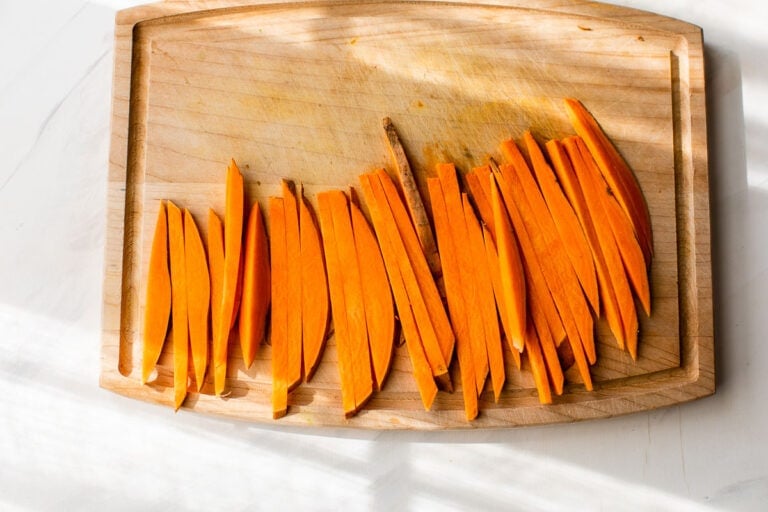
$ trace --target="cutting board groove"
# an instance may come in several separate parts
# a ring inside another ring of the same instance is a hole
[[[359,173],[391,165],[379,123],[384,115],[394,118],[422,189],[436,162],[450,160],[463,172],[495,155],[498,142],[529,128],[541,139],[572,134],[561,100],[568,95],[580,98],[592,111],[637,173],[652,214],[655,256],[651,270],[653,316],[641,319],[640,357],[636,363],[617,348],[604,322],[597,323],[599,360],[593,371],[596,390],[585,392],[575,367],[566,372],[566,391],[549,406],[539,405],[530,372],[509,367],[507,384],[497,404],[488,388],[480,398],[480,418],[467,424],[460,392],[439,394],[432,411],[423,411],[404,346],[395,350],[391,378],[360,414],[346,421],[342,414],[335,344],[331,338],[314,380],[291,393],[289,414],[274,424],[426,429],[500,427],[571,421],[611,416],[684,402],[714,393],[711,267],[702,37],[699,27],[653,14],[602,4],[576,1],[488,2],[248,2],[233,0],[163,2],[122,11],[117,15],[104,298],[101,386],[127,396],[166,405],[172,404],[172,351],[167,348],[161,356],[155,381],[140,385],[140,330],[148,255],[159,199],[170,199],[190,210],[205,237],[207,208],[223,213],[225,164],[233,156],[244,170],[247,198],[265,203],[267,197],[278,194],[282,177],[301,181],[310,199],[321,190],[356,185]],[[184,408],[251,421],[271,422],[270,345],[261,345],[253,367],[244,369],[236,335],[231,339],[228,399],[213,398],[211,381],[187,399]]]

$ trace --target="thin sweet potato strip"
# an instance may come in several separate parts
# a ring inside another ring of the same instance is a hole
[[[596,162],[600,170],[632,225],[644,255],[646,266],[650,265],[653,252],[653,246],[650,213],[643,194],[636,177],[614,145],[604,132],[596,120],[580,101],[568,97],[565,101],[568,116],[576,132],[584,141],[588,150]]]
[[[350,359],[348,365],[353,373],[353,389],[355,400],[355,411],[345,411],[348,416],[360,410],[373,393],[373,380],[367,330],[362,282],[347,196],[341,191],[335,190],[321,193],[323,200],[320,209],[328,207],[331,209],[337,254],[339,260],[344,297],[348,331],[347,348],[339,355],[346,354]]]
[[[462,391],[465,408],[465,415],[468,421],[474,419],[478,413],[478,397],[475,359],[473,355],[473,345],[470,339],[470,335],[467,314],[467,305],[460,275],[462,271],[457,253],[456,242],[452,232],[443,189],[440,178],[428,178],[427,182],[431,205],[435,230],[446,292],[446,298],[456,338],[456,348],[462,383]]]
[[[211,302],[210,306],[211,316],[211,336],[215,337],[218,330],[220,310],[219,304],[221,303],[223,284],[224,262],[224,238],[223,225],[219,217],[214,210],[209,208],[208,213],[208,232],[207,236],[208,256],[208,261],[211,289]]]
[[[403,190],[405,201],[408,207],[412,221],[427,262],[432,273],[437,276],[441,273],[439,256],[427,213],[425,208],[409,162],[395,126],[390,118],[386,117],[381,121],[387,140],[393,161],[397,170],[398,179]]]
[[[534,288],[540,291],[539,295],[546,301],[546,295],[550,293],[565,331],[570,342],[581,346],[578,329],[570,309],[569,300],[557,276],[557,272],[552,270],[552,262],[547,255],[546,240],[542,239],[540,228],[533,221],[524,201],[521,190],[520,185],[509,181],[506,176],[513,176],[515,171],[510,168],[506,173],[494,173],[521,246],[525,266],[530,269],[530,277],[535,283]],[[587,381],[589,373],[588,365],[578,366],[583,378]]]
[[[392,248],[396,251],[395,259],[397,263],[406,288],[408,300],[413,310],[425,352],[432,369],[433,375],[439,384],[446,387],[450,387],[450,377],[448,371],[448,361],[444,355],[447,350],[452,350],[453,340],[453,333],[435,284],[404,208],[388,175],[377,172],[372,175],[369,181],[371,186],[369,192],[374,195],[369,198],[364,187],[363,191],[369,204],[375,202],[380,215],[381,229],[385,231]],[[447,336],[451,339],[446,340],[445,326],[439,331],[435,320],[443,316],[448,328]],[[374,225],[378,231],[377,220],[374,216]],[[398,211],[399,223],[395,211]],[[424,293],[425,289],[432,293]]]
[[[473,210],[466,193],[463,193],[462,200],[468,235],[466,243],[471,252],[473,267],[473,286],[477,287],[476,300],[476,306],[479,310],[476,314],[482,321],[485,337],[485,345],[495,402],[498,402],[506,378],[502,345],[491,273],[487,264],[485,245],[482,228]]]
[[[385,266],[376,238],[362,212],[355,202],[350,202],[350,212],[362,286],[367,332],[375,390],[380,390],[389,371],[394,345],[395,325],[394,306]]]
[[[217,307],[219,308],[219,324],[214,335],[213,346],[214,372],[214,388],[216,396],[220,396],[223,392],[226,384],[227,368],[227,356],[229,333],[231,326],[231,321],[226,321],[233,317],[240,272],[241,247],[242,241],[244,192],[243,177],[235,162],[231,160],[227,170],[224,230],[224,268],[221,300]]]
[[[529,361],[537,390],[540,403],[545,404],[551,404],[552,400],[551,391],[546,364],[543,357],[539,339],[533,324],[529,322],[525,339],[525,352],[528,356]]]
[[[171,312],[171,279],[168,258],[168,234],[166,209],[164,203],[160,200],[150,256],[147,280],[147,286],[144,319],[142,369],[142,384],[146,384],[157,363],[166,339]]]
[[[562,190],[557,183],[553,170],[547,162],[539,145],[530,132],[526,131],[524,135],[524,139],[536,178],[559,235],[562,240],[564,248],[593,311],[599,312],[599,300],[598,287],[594,264],[589,245],[580,223],[572,207],[568,202]]]
[[[547,321],[550,333],[556,345],[560,345],[565,338],[565,329],[548,287],[540,264],[534,254],[526,255],[522,248],[522,242],[518,237],[524,237],[530,243],[530,238],[524,230],[516,233],[520,247],[520,253],[526,275],[525,280],[528,300],[535,300],[539,301]],[[501,177],[501,173],[498,164],[492,159],[490,165],[474,168],[482,185],[487,182],[487,196],[491,197],[491,182],[497,177]],[[504,203],[505,208],[511,220],[520,216],[515,205],[507,205],[512,198],[511,192],[503,190],[508,186],[505,179],[501,178],[496,183]],[[517,224],[512,221],[512,228],[518,229]]]
[[[265,335],[267,315],[271,296],[271,289],[269,257],[269,246],[263,217],[259,203],[254,201],[249,215],[245,235],[245,246],[243,260],[242,296],[240,305],[239,324],[240,343],[245,367],[249,368],[252,364],[258,347]]]
[[[532,322],[540,347],[541,347],[547,369],[549,382],[554,389],[557,395],[561,395],[563,391],[564,381],[564,376],[557,352],[557,348],[554,340],[552,336],[543,311],[540,304],[538,295],[532,295],[529,299],[529,322]]]
[[[586,146],[580,137],[569,137],[564,143],[579,182],[585,184],[582,188],[592,216],[602,251],[605,256],[612,287],[615,291],[624,328],[624,338],[627,349],[632,357],[636,359],[637,333],[638,322],[634,301],[622,260],[604,205],[599,192],[592,183],[592,175],[588,157],[591,158]]]
[[[284,416],[287,412],[288,406],[288,310],[292,305],[288,303],[287,288],[288,275],[285,208],[283,198],[272,196],[269,200],[269,219],[270,225],[269,232],[271,271],[271,320],[270,336],[272,355],[272,377],[273,387],[272,394],[273,418],[277,419]]]
[[[451,361],[455,338],[445,308],[421,247],[413,225],[395,185],[388,173],[382,169],[375,171],[386,197],[388,205],[406,251],[408,259],[413,270],[420,290],[428,310],[430,319],[437,337],[442,353],[443,360],[447,363]]]
[[[192,216],[188,210],[184,208],[183,213],[185,257],[189,335],[191,354],[194,370],[196,390],[200,391],[203,383],[208,361],[208,323],[210,299],[210,281],[205,251],[198,229]]]
[[[504,299],[504,295],[501,283],[501,279],[497,249],[493,237],[485,224],[482,226],[485,249],[486,263],[488,267],[492,283],[497,310],[500,312],[505,310]],[[521,369],[521,360],[519,351],[514,348],[511,341],[511,329],[507,315],[499,315],[507,342],[510,349],[510,353],[517,368]]]
[[[634,235],[632,226],[614,196],[610,194],[607,185],[598,171],[591,156],[583,155],[588,168],[592,169],[592,183],[600,193],[608,220],[615,238],[630,283],[646,314],[650,317],[651,303],[651,295],[648,274],[648,268],[646,267],[642,249]]]
[[[507,316],[511,337],[510,342],[512,347],[519,352],[524,351],[526,322],[526,293],[527,289],[518,240],[517,227],[513,225],[508,214],[508,208],[505,208],[497,185],[497,181],[494,176],[491,180],[491,203],[494,214],[494,221],[497,237],[497,246],[500,274],[501,289],[504,297],[502,304],[506,309],[499,313]]]
[[[539,234],[534,240],[534,244],[538,249],[538,256],[543,265],[545,277],[551,277],[547,281],[567,331],[569,320],[573,320],[577,328],[578,336],[591,363],[596,361],[593,318],[574,268],[566,254],[563,242],[558,235],[554,220],[526,162],[513,140],[510,139],[502,143],[502,151],[512,164],[504,167],[507,179],[511,181],[513,190],[516,194],[524,220],[531,231]]]
[[[374,192],[374,182],[379,180],[375,174],[365,174],[360,176],[361,188],[366,199],[382,254],[397,308],[417,386],[425,410],[430,410],[437,393],[437,386],[425,351],[421,334],[417,326],[416,316],[411,306],[398,259],[398,252],[390,239],[391,229],[387,229],[385,216]],[[382,208],[387,208],[386,203]]]
[[[604,204],[610,225],[615,237],[617,245],[621,248],[620,254],[626,270],[629,281],[645,312],[649,317],[651,312],[651,296],[650,285],[647,270],[641,249],[632,231],[631,226],[621,214],[622,210],[611,195],[603,194]]]
[[[621,350],[625,348],[625,341],[624,330],[615,290],[612,285],[605,256],[600,244],[588,204],[564,146],[559,140],[551,140],[545,145],[549,154],[560,183],[574,209],[587,236],[596,269],[601,299],[602,311]]]
[[[172,202],[168,200],[167,204],[170,270],[172,288],[172,328],[174,379],[174,407],[177,411],[182,404],[187,394],[189,338],[188,327],[188,315],[186,277],[184,247],[184,232],[182,211]]]
[[[469,238],[465,214],[455,168],[453,164],[445,163],[437,165],[436,169],[441,185],[451,235],[460,270],[458,274],[460,280],[463,314],[467,320],[468,334],[472,349],[472,355],[475,367],[476,386],[478,395],[482,392],[489,372],[489,362],[485,339],[485,332],[482,316],[469,312],[469,307],[475,307],[478,302],[478,291],[473,274],[475,264],[469,244]]]
[[[323,249],[320,232],[308,201],[302,194],[299,201],[300,215],[302,304],[302,349],[305,381],[310,381],[318,365],[325,344],[330,306]]]
[[[292,183],[286,180],[282,180],[281,185],[283,197],[285,214],[286,244],[286,254],[288,270],[286,282],[289,308],[288,313],[287,341],[288,357],[287,379],[289,391],[294,388],[302,381],[302,302],[301,259],[301,244],[299,228],[299,205]]]

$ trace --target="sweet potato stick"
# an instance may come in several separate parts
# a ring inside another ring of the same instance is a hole
[[[583,350],[579,336],[579,332],[572,315],[567,298],[558,279],[553,278],[557,274],[551,270],[551,261],[539,256],[548,254],[543,240],[539,237],[534,237],[530,233],[537,233],[538,226],[532,224],[531,219],[525,222],[521,210],[526,208],[520,195],[520,189],[515,190],[516,185],[509,183],[502,172],[494,171],[494,176],[501,192],[511,220],[518,236],[524,261],[524,267],[530,270],[530,280],[535,283],[534,289],[541,291],[540,297],[546,301],[546,294],[550,293],[569,340],[575,352]],[[589,368],[587,364],[580,364],[579,370],[585,382],[591,383],[589,376]],[[549,273],[545,273],[544,264],[550,265]],[[576,358],[577,362],[585,363],[585,358]],[[506,174],[514,174],[511,168]],[[525,215],[530,217],[529,211]]]
[[[513,348],[519,352],[524,350],[526,322],[526,285],[517,237],[514,229],[502,200],[495,178],[491,178],[491,203],[494,214],[494,223],[497,235],[497,246],[500,274],[501,287],[504,298],[502,303],[506,309],[499,313],[506,316],[511,332],[511,339],[508,340]]]
[[[210,306],[211,316],[211,336],[215,337],[218,330],[220,310],[219,304],[221,303],[223,287],[224,259],[224,240],[223,225],[220,219],[213,209],[208,209],[208,232],[207,236],[208,256],[208,263],[211,286],[211,302]]]
[[[589,245],[576,215],[556,181],[553,170],[546,161],[540,147],[528,130],[524,134],[524,139],[537,181],[551,215],[568,257],[575,271],[582,288],[594,311],[599,314],[599,300],[597,279]]]
[[[507,310],[504,304],[504,295],[501,283],[501,279],[497,249],[493,238],[486,225],[482,225],[485,250],[486,262],[492,282],[497,309],[499,312]],[[511,328],[509,325],[508,315],[499,315],[512,358],[518,370],[521,368],[521,360],[519,351],[514,348],[511,341]]]
[[[208,361],[208,323],[210,299],[210,281],[205,252],[201,238],[193,217],[188,210],[184,208],[183,213],[185,257],[189,335],[190,346],[195,378],[196,390],[201,390]]]
[[[318,211],[323,240],[323,245],[328,276],[330,298],[338,360],[342,397],[342,405],[345,416],[349,417],[357,412],[355,385],[357,378],[353,366],[354,355],[351,349],[351,337],[349,325],[350,316],[346,313],[348,307],[343,274],[344,270],[336,234],[333,207],[333,193],[329,191],[318,194]]]
[[[361,187],[369,208],[393,293],[404,335],[418,390],[425,410],[430,410],[437,393],[437,388],[431,367],[425,352],[421,335],[417,326],[415,315],[410,303],[404,281],[401,273],[396,251],[389,237],[391,230],[386,229],[385,223],[387,222],[374,193],[372,181],[379,179],[374,175],[368,173],[360,176]]]
[[[485,336],[485,344],[495,401],[498,402],[506,377],[497,309],[489,266],[487,265],[485,245],[482,229],[465,192],[462,196],[462,201],[468,236],[466,243],[471,252],[473,271],[470,275],[474,276],[472,286],[477,286],[476,303],[479,310],[476,316],[481,318]]]
[[[439,256],[427,213],[425,208],[408,159],[393,122],[388,116],[382,120],[382,124],[397,173],[398,179],[403,190],[408,210],[429,267],[433,275],[437,276],[441,273]]]
[[[347,320],[348,338],[348,347],[344,352],[350,357],[349,366],[352,370],[354,382],[355,411],[346,411],[348,416],[360,410],[373,393],[373,380],[366,321],[362,282],[347,196],[340,189],[321,193],[318,200],[322,197],[325,204],[321,203],[321,208],[330,207],[332,216],[337,252],[340,265]]]
[[[489,166],[476,168],[481,183],[488,182],[488,197],[490,197],[491,180],[500,177],[496,182],[513,228],[521,230],[516,233],[525,272],[526,290],[529,298],[535,297],[540,303],[546,317],[550,333],[556,345],[560,345],[565,338],[565,328],[555,305],[555,301],[544,277],[544,272],[533,249],[529,237],[522,224],[522,219],[516,205],[508,203],[512,200],[512,194],[508,189],[509,185],[502,176],[498,165],[492,158]],[[527,255],[524,247],[524,241],[531,249]]]
[[[473,346],[470,336],[467,314],[467,302],[464,296],[465,291],[462,285],[461,274],[462,270],[457,252],[456,244],[451,227],[442,185],[440,178],[428,178],[427,182],[432,208],[433,218],[446,291],[446,298],[453,326],[456,336],[456,348],[462,383],[462,391],[465,408],[465,415],[468,421],[474,419],[478,413],[478,397],[475,359],[473,355]]]
[[[350,212],[362,286],[367,332],[373,372],[375,390],[380,390],[389,371],[394,345],[395,325],[394,308],[390,287],[380,249],[373,232],[359,207],[354,202],[350,202]]]
[[[310,381],[318,365],[325,345],[329,313],[329,299],[326,268],[323,255],[323,248],[319,230],[309,203],[302,193],[299,197],[301,253],[302,311],[302,349],[305,381]]]
[[[228,343],[231,326],[230,320],[233,316],[235,310],[236,292],[239,280],[243,221],[243,210],[244,196],[243,177],[235,162],[231,160],[227,170],[226,187],[226,205],[224,227],[224,271],[222,283],[222,294],[221,301],[218,305],[219,311],[219,324],[214,335],[213,349],[214,369],[214,388],[216,396],[220,396],[223,392],[226,384]]]
[[[247,224],[245,238],[245,247],[243,261],[243,280],[239,319],[239,327],[240,341],[245,368],[249,368],[252,364],[258,347],[265,335],[267,315],[271,296],[271,288],[269,258],[269,246],[263,217],[259,203],[253,202]]]
[[[451,389],[447,354],[452,352],[454,337],[443,304],[425,260],[414,231],[403,205],[390,178],[384,171],[373,173],[370,181],[373,198],[365,197],[369,204],[375,200],[383,222],[382,229],[386,230],[391,246],[396,252],[396,258],[423,343],[424,349],[433,371],[434,376],[440,386]],[[374,226],[377,221],[374,217]]]
[[[170,271],[172,287],[172,330],[174,373],[174,407],[177,411],[182,404],[187,394],[188,366],[188,348],[189,344],[188,327],[188,314],[184,249],[184,232],[182,212],[174,203],[168,200],[167,204],[170,265]]]
[[[557,352],[557,348],[551,334],[542,310],[538,301],[538,296],[531,296],[529,302],[530,321],[534,324],[536,334],[542,351],[545,364],[546,364],[549,380],[557,395],[561,395],[563,391],[564,381],[564,376]]]
[[[551,140],[546,145],[549,154],[560,183],[575,211],[586,234],[595,264],[598,281],[602,307],[602,313],[605,317],[620,349],[625,349],[624,325],[622,321],[615,289],[613,288],[605,256],[601,247],[587,201],[574,171],[569,157],[562,143],[557,140]]]
[[[478,290],[473,277],[474,264],[469,244],[469,238],[462,200],[455,168],[453,164],[444,163],[436,165],[437,172],[444,198],[449,227],[460,269],[459,276],[463,301],[463,314],[467,320],[469,339],[472,346],[472,355],[475,367],[476,386],[478,395],[482,392],[489,372],[489,362],[485,340],[485,334],[482,315],[470,314],[469,305],[476,306],[478,301],[477,294]]]
[[[584,141],[616,198],[632,224],[645,258],[646,266],[650,265],[653,249],[651,222],[648,207],[636,177],[621,155],[594,118],[587,110],[581,102],[569,97],[565,102],[569,118],[576,132]]]
[[[288,365],[286,377],[289,391],[296,387],[302,381],[302,292],[301,269],[301,243],[299,229],[299,206],[292,182],[283,179],[281,185],[283,197],[285,215],[287,280],[286,285],[287,301],[290,306],[288,310],[287,335]]]
[[[537,390],[540,403],[545,404],[552,404],[551,390],[546,367],[542,354],[540,343],[535,329],[529,321],[525,338],[525,351],[528,357]]]
[[[287,286],[288,277],[286,228],[284,199],[279,197],[270,197],[269,202],[270,227],[269,231],[271,272],[271,299],[272,303],[270,337],[272,353],[272,376],[273,388],[272,393],[273,419],[281,418],[287,413],[288,405],[288,310],[292,305],[288,303]]]
[[[569,311],[578,331],[578,336],[591,363],[596,361],[593,319],[574,268],[567,256],[562,241],[557,234],[557,228],[530,170],[516,144],[510,139],[502,143],[502,150],[512,165],[506,166],[508,178],[513,185],[513,189],[517,194],[524,220],[533,232],[539,232],[541,236],[533,239],[540,241],[538,254],[544,265],[545,278],[548,273],[552,279],[547,281],[556,304],[567,329],[568,318],[563,318]]]
[[[602,201],[594,186],[582,186],[584,194],[592,216],[602,251],[605,256],[608,270],[612,285],[615,290],[624,329],[624,337],[627,349],[632,357],[636,358],[636,347],[638,323],[635,306],[619,250],[614,236]],[[572,137],[565,140],[565,146],[579,182],[591,184],[591,171],[587,157],[591,158],[585,145],[581,138]]]
[[[425,303],[442,352],[442,356],[447,365],[452,357],[454,341],[454,335],[444,306],[433,277],[427,264],[423,251],[420,246],[413,225],[410,221],[405,207],[390,176],[381,168],[376,172],[387,200],[391,214],[407,254],[407,260],[412,268]]]
[[[167,218],[165,205],[160,201],[151,250],[149,264],[144,319],[142,369],[142,385],[147,382],[157,363],[166,339],[171,312],[171,280],[168,261],[168,239]]]
[[[629,281],[645,312],[649,317],[651,310],[651,298],[650,285],[641,247],[633,234],[631,225],[622,214],[620,207],[612,196],[604,192],[602,196],[607,216],[617,244],[621,249],[620,254],[626,270]]]

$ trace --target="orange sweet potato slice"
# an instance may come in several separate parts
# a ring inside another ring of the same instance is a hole
[[[361,187],[367,202],[384,261],[404,335],[418,390],[425,409],[430,410],[437,393],[437,387],[430,364],[425,351],[421,333],[417,325],[416,314],[411,305],[398,258],[399,252],[389,236],[400,237],[387,224],[387,217],[383,210],[387,208],[387,204],[380,205],[374,192],[374,184],[378,179],[375,174],[365,174],[360,176]]]
[[[451,360],[455,338],[448,317],[433,276],[427,263],[426,257],[420,244],[413,224],[410,220],[404,204],[393,181],[386,171],[382,169],[375,171],[387,200],[391,214],[407,254],[407,260],[412,268],[425,303],[442,352],[442,358],[446,364]]]
[[[181,406],[187,394],[188,368],[188,349],[189,348],[187,294],[184,246],[184,230],[182,212],[174,203],[168,201],[167,205],[170,266],[170,271],[172,287],[172,328],[174,379],[174,407],[177,411]]]
[[[485,249],[486,262],[492,282],[493,290],[496,303],[497,311],[505,311],[504,296],[501,279],[497,249],[493,237],[485,224],[482,226]],[[504,332],[510,349],[510,353],[517,368],[521,369],[521,360],[519,351],[514,348],[511,342],[511,329],[507,315],[499,315]],[[526,278],[529,283],[531,281]]]
[[[568,155],[563,144],[557,140],[551,140],[546,145],[549,154],[560,183],[574,209],[587,236],[595,265],[599,286],[602,308],[601,314],[605,316],[611,331],[614,335],[620,348],[625,349],[625,342],[624,329],[615,289],[612,286],[605,255],[603,253],[588,204],[583,192]]]
[[[200,391],[203,383],[208,361],[208,324],[210,300],[210,281],[205,251],[198,229],[192,216],[188,210],[184,209],[183,213],[186,279],[189,334],[189,340],[194,371],[196,390]]]
[[[575,322],[577,335],[572,338],[581,342],[590,362],[596,362],[596,355],[594,339],[594,323],[584,294],[575,271],[566,253],[562,241],[557,234],[557,228],[530,170],[516,144],[510,139],[502,143],[502,151],[512,164],[506,167],[508,177],[518,195],[518,200],[524,220],[533,231],[540,233],[539,237],[534,238],[534,242],[539,241],[539,258],[544,264],[545,277],[549,276],[548,284],[567,331],[569,319]]]
[[[301,258],[302,314],[302,344],[305,381],[310,381],[319,363],[325,344],[330,309],[326,271],[320,232],[308,201],[302,195],[299,203],[300,215]]]
[[[253,363],[257,349],[265,335],[267,315],[270,303],[271,293],[269,254],[269,247],[264,220],[259,203],[254,201],[249,215],[245,235],[245,247],[243,259],[243,265],[242,292],[239,317],[239,327],[240,341],[245,368],[249,368]]]
[[[357,204],[350,202],[350,212],[361,280],[368,340],[375,388],[380,391],[388,373],[393,355],[395,328],[394,305],[384,263],[378,243],[371,228]]]
[[[469,245],[469,238],[463,204],[454,165],[449,163],[437,164],[436,170],[441,183],[448,221],[460,270],[459,275],[463,309],[460,314],[464,315],[467,320],[469,341],[472,346],[472,357],[474,362],[477,393],[482,393],[489,371],[489,362],[485,340],[485,333],[482,316],[477,315],[474,311],[470,313],[468,308],[476,306],[478,301],[478,290],[472,274],[475,264]]]
[[[224,264],[221,295],[218,317],[219,321],[214,334],[213,347],[214,381],[214,389],[216,396],[220,396],[225,389],[227,372],[227,357],[229,334],[231,327],[231,322],[235,309],[236,297],[240,272],[241,246],[242,242],[244,193],[243,178],[235,162],[231,160],[227,169],[224,232]]]
[[[593,219],[602,252],[605,257],[608,271],[612,286],[615,291],[624,330],[624,339],[627,349],[632,357],[636,358],[637,335],[638,321],[634,302],[619,250],[613,233],[601,198],[593,183],[589,160],[585,160],[585,156],[590,156],[581,138],[572,137],[565,140],[565,146],[579,182],[584,184],[582,188]]]
[[[567,98],[565,102],[569,118],[577,134],[582,138],[617,200],[632,224],[645,258],[646,265],[650,265],[653,249],[650,213],[636,177],[621,155],[594,118],[579,100]]]
[[[526,286],[522,262],[516,235],[506,209],[502,203],[502,199],[497,185],[497,181],[494,177],[491,181],[491,203],[494,214],[494,221],[497,237],[497,245],[502,293],[504,297],[503,303],[507,310],[499,312],[506,316],[511,332],[510,345],[519,352],[523,352],[526,326]]]
[[[289,391],[297,386],[302,380],[302,293],[301,270],[301,246],[299,220],[299,208],[298,201],[291,182],[283,179],[282,188],[285,216],[287,280],[286,285],[287,301],[290,306],[288,310],[287,331],[288,366],[286,375]]]
[[[536,331],[532,323],[529,322],[525,339],[525,351],[528,356],[532,373],[537,390],[540,403],[545,404],[551,404],[552,400],[551,391],[546,364],[543,357],[539,339]]]
[[[579,350],[583,350],[579,332],[570,309],[570,300],[558,278],[558,270],[552,268],[552,260],[548,258],[549,251],[547,247],[547,241],[528,209],[525,199],[522,194],[522,187],[517,183],[508,179],[513,178],[515,174],[511,166],[506,166],[501,170],[506,172],[494,173],[512,222],[518,236],[523,256],[524,265],[529,271],[530,278],[534,284],[532,288],[536,290],[544,304],[547,299],[547,294],[554,302],[560,319],[568,336],[569,342]],[[591,382],[588,365],[579,365],[579,371],[586,384]],[[587,315],[591,316],[585,303]],[[551,325],[548,318],[548,323],[552,333]],[[577,357],[577,362],[584,360]]]
[[[373,219],[378,238],[382,238],[379,232],[385,233],[391,247],[395,253],[393,260],[397,265],[406,289],[408,302],[414,313],[424,350],[436,381],[444,387],[450,387],[450,378],[448,372],[448,361],[445,356],[446,352],[452,351],[454,338],[443,304],[418,242],[415,232],[403,205],[391,180],[386,173],[378,172],[370,174],[370,179],[363,183],[363,192],[369,205],[375,203],[379,216]],[[388,267],[388,276],[392,273]]]
[[[427,182],[431,205],[435,230],[446,292],[446,298],[456,338],[456,349],[461,377],[466,419],[471,421],[478,415],[478,397],[476,373],[477,369],[473,355],[473,345],[470,339],[469,325],[461,277],[462,271],[452,230],[441,180],[437,178],[428,178]]]
[[[323,239],[330,294],[332,315],[334,323],[342,392],[342,405],[346,417],[354,415],[370,397],[373,391],[373,379],[371,373],[362,289],[351,221],[347,199],[343,192],[335,190],[318,193],[318,209]]]
[[[273,385],[272,396],[273,418],[277,419],[287,414],[288,400],[288,310],[292,305],[288,302],[287,286],[288,276],[285,207],[283,198],[271,197],[269,201],[269,217],[270,224],[269,233],[271,272],[271,320],[270,336],[272,352],[272,379]]]
[[[168,254],[168,239],[167,218],[165,205],[160,201],[149,261],[144,319],[142,369],[142,384],[147,383],[159,359],[166,338],[171,312],[171,279],[169,271]]]
[[[488,360],[488,364],[495,401],[498,402],[506,377],[500,331],[491,273],[487,262],[485,245],[482,228],[470,204],[465,192],[462,199],[468,237],[465,245],[471,250],[471,259],[473,266],[471,274],[472,278],[472,286],[477,287],[476,304],[478,311],[473,313],[481,319],[484,331],[485,345]]]
[[[546,161],[543,153],[540,147],[528,130],[524,134],[524,139],[536,178],[559,235],[562,240],[565,251],[575,271],[582,288],[594,312],[599,312],[599,298],[596,274],[590,248],[580,223],[572,207],[568,202],[562,190],[557,183],[553,170]]]

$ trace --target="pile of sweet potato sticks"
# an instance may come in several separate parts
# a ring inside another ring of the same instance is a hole
[[[544,151],[529,131],[522,136],[527,159],[512,138],[501,143],[502,164],[492,160],[460,177],[452,163],[441,163],[426,181],[431,215],[427,214],[409,163],[390,119],[383,123],[397,171],[397,183],[383,170],[360,175],[360,187],[370,218],[370,224],[354,191],[328,190],[316,195],[317,213],[301,191],[284,180],[281,197],[268,198],[269,234],[258,201],[253,201],[246,220],[243,176],[233,160],[227,169],[225,221],[209,210],[207,252],[192,216],[169,201],[161,202],[148,267],[143,338],[142,384],[150,380],[168,336],[172,343],[175,408],[181,407],[190,386],[199,393],[210,363],[216,396],[226,392],[230,331],[237,327],[245,367],[251,367],[260,344],[268,337],[271,345],[273,418],[287,414],[291,389],[311,379],[321,359],[332,316],[344,415],[355,415],[386,382],[398,330],[402,333],[424,409],[431,409],[439,389],[452,392],[451,363],[457,360],[467,420],[478,416],[478,399],[488,382],[497,402],[505,385],[505,353],[519,370],[526,356],[540,402],[547,404],[564,391],[564,369],[575,363],[585,389],[594,389],[589,367],[597,362],[594,320],[603,315],[620,348],[638,358],[638,304],[650,316],[651,299],[648,275],[653,251],[649,211],[635,176],[591,114],[577,100],[567,99],[564,104],[577,135],[547,142]]]

